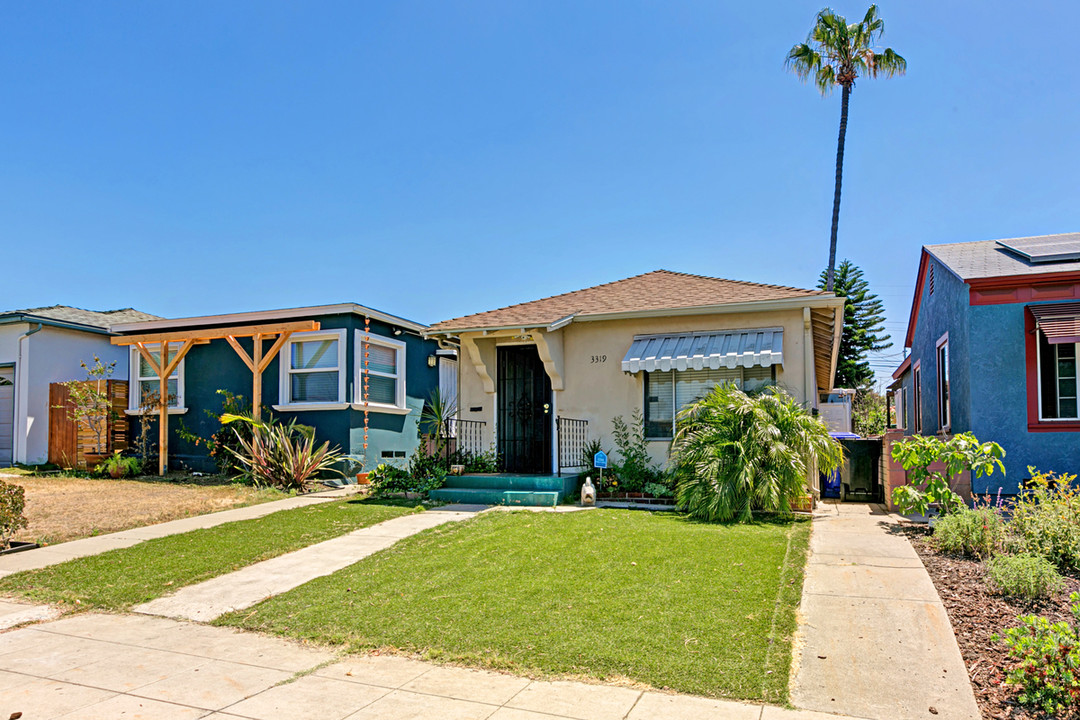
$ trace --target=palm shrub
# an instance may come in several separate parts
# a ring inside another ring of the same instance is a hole
[[[341,472],[333,468],[343,457],[338,448],[331,449],[328,441],[317,447],[313,428],[297,424],[294,419],[285,424],[273,421],[261,422],[245,416],[225,414],[220,418],[223,425],[239,421],[251,426],[251,433],[249,438],[237,433],[238,450],[225,445],[226,450],[238,461],[235,468],[243,478],[258,486],[268,486],[283,490],[303,491],[323,471]]]
[[[781,512],[787,510],[796,497],[804,494],[807,478],[813,472],[834,472],[842,463],[843,451],[822,422],[812,416],[781,388],[774,386],[752,396],[746,394],[732,384],[722,384],[678,413],[676,434],[672,444],[672,474],[675,480],[677,502],[693,516],[707,521],[752,520],[754,512]]]

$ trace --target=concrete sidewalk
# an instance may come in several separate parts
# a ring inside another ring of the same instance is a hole
[[[99,554],[110,550],[132,546],[147,540],[216,526],[225,523],[262,517],[280,511],[331,501],[355,494],[357,490],[352,487],[313,493],[255,505],[160,523],[44,547],[18,553],[0,556],[0,577],[21,571],[45,567],[81,557]]]
[[[315,578],[333,573],[350,565],[409,536],[444,523],[464,520],[473,517],[483,506],[450,505],[396,518],[300,549],[179,590],[175,593],[135,607],[135,612],[204,622],[208,622],[228,612],[249,607],[272,596],[286,592]]]
[[[391,655],[339,656],[328,650],[306,647],[283,639],[148,616],[86,614],[0,634],[0,718],[21,711],[23,720],[113,720],[121,717],[136,720],[280,720],[398,720],[422,718],[449,720],[843,720],[837,716],[612,686],[560,681],[537,681],[510,675],[442,666]]]
[[[874,505],[829,503],[815,515],[801,606],[799,635],[796,641],[796,668],[791,700],[796,707],[883,720],[947,718],[951,720],[977,720],[980,715],[948,616],[924,566],[906,538],[897,531],[899,518]]]

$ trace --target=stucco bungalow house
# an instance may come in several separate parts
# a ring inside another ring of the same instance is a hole
[[[1077,355],[1080,348],[1080,233],[923,246],[905,341],[910,354],[894,373],[893,394],[898,427],[906,434],[949,435],[970,431],[981,440],[997,441],[1006,450],[1006,474],[972,479],[974,493],[1015,493],[1028,476],[1028,465],[1043,471],[1080,473],[1080,415],[1077,398]]]
[[[122,379],[128,373],[127,353],[110,344],[108,327],[115,323],[149,320],[157,317],[129,308],[101,312],[61,305],[0,312],[0,468],[14,463],[43,464],[47,460],[49,448],[49,387],[51,383],[83,379],[86,375],[79,363],[91,364],[95,355],[107,363],[115,362],[115,376]]]
[[[419,447],[418,422],[425,400],[438,385],[441,360],[436,343],[421,336],[427,326],[354,303],[113,324],[112,329],[130,367],[130,416],[141,415],[140,397],[158,390],[161,380],[153,365],[160,364],[162,342],[169,342],[168,359],[179,357],[167,379],[169,400],[168,415],[181,417],[187,430],[205,439],[220,426],[215,417],[222,412],[222,389],[244,397],[250,403],[256,392],[276,417],[314,427],[318,442],[328,441],[351,455],[363,456],[367,470],[386,460],[404,460]],[[176,417],[171,418],[166,446],[169,466],[211,472],[215,466],[204,445],[194,445],[177,435]]]
[[[822,291],[738,281],[660,270],[610,283],[436,323],[426,333],[444,348],[459,350],[459,419],[478,427],[485,446],[496,448],[508,473],[552,474],[580,467],[582,445],[591,437],[612,447],[612,418],[642,411],[651,455],[661,465],[666,461],[677,410],[721,382],[732,381],[747,389],[772,381],[783,386],[808,408],[816,408],[820,394],[832,389],[842,321],[843,299]]]

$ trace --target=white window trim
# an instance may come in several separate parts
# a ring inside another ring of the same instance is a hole
[[[947,332],[937,340],[935,347],[936,382],[935,393],[937,399],[939,432],[948,433],[951,429],[951,401],[952,395],[951,380],[948,367],[944,368],[945,376],[949,381],[949,395],[946,401],[942,395],[942,369],[940,360],[942,347],[946,347],[946,364],[951,354],[948,347],[949,343],[949,337]]]
[[[913,388],[912,405],[913,416],[912,414],[913,432],[921,434],[923,429],[923,425],[921,411],[922,407],[921,368],[921,360],[914,363],[912,367]]]
[[[392,404],[369,402],[363,402],[363,348],[365,333],[359,329],[355,333],[354,356],[354,397],[351,405],[353,409],[396,414],[408,414],[410,411],[406,404],[406,343],[379,335],[367,334],[369,345],[379,345],[396,349],[396,403]],[[384,377],[393,377],[389,374],[370,371],[371,376]]]
[[[349,404],[345,401],[346,389],[347,362],[346,329],[294,333],[283,345],[278,354],[279,376],[279,404],[272,406],[275,411],[308,411],[345,409]],[[338,402],[293,402],[289,401],[291,388],[290,380],[291,372],[291,347],[294,342],[303,342],[313,340],[338,340]]]
[[[144,414],[143,410],[139,407],[141,354],[136,347],[131,346],[129,364],[129,406],[125,411],[125,415],[140,416]],[[175,371],[177,379],[177,406],[168,408],[168,415],[176,415],[185,414],[188,410],[185,405],[185,366],[186,358],[181,358]],[[160,344],[148,344],[144,346],[150,351],[160,351]],[[154,415],[158,414],[159,410],[149,410],[149,414]],[[141,379],[158,379],[147,376]],[[176,349],[179,350],[180,345],[176,343]]]
[[[1057,417],[1051,418],[1045,417],[1043,405],[1043,377],[1041,357],[1041,351],[1042,343],[1038,333],[1043,332],[1036,327],[1036,366],[1039,420],[1040,422],[1055,423],[1053,422],[1075,423],[1080,417],[1075,417],[1065,418]],[[1057,365],[1055,361],[1054,368],[1054,376],[1052,380],[1056,386],[1058,381],[1057,370]],[[1080,360],[1080,343],[1074,343],[1076,350],[1078,360]],[[1080,403],[1078,403],[1078,415],[1080,415]],[[1057,388],[1055,388],[1055,396],[1058,396]],[[1078,383],[1080,383],[1080,377],[1078,377]]]

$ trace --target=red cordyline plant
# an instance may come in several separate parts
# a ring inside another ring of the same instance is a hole
[[[243,477],[258,486],[269,486],[284,490],[304,491],[321,472],[329,470],[341,474],[332,467],[343,459],[339,448],[330,449],[328,441],[316,447],[313,428],[297,424],[294,419],[286,424],[274,422],[260,422],[244,416],[225,414],[220,418],[223,425],[238,421],[248,423],[253,431],[248,439],[237,433],[238,449],[224,447],[239,461],[235,467]]]

